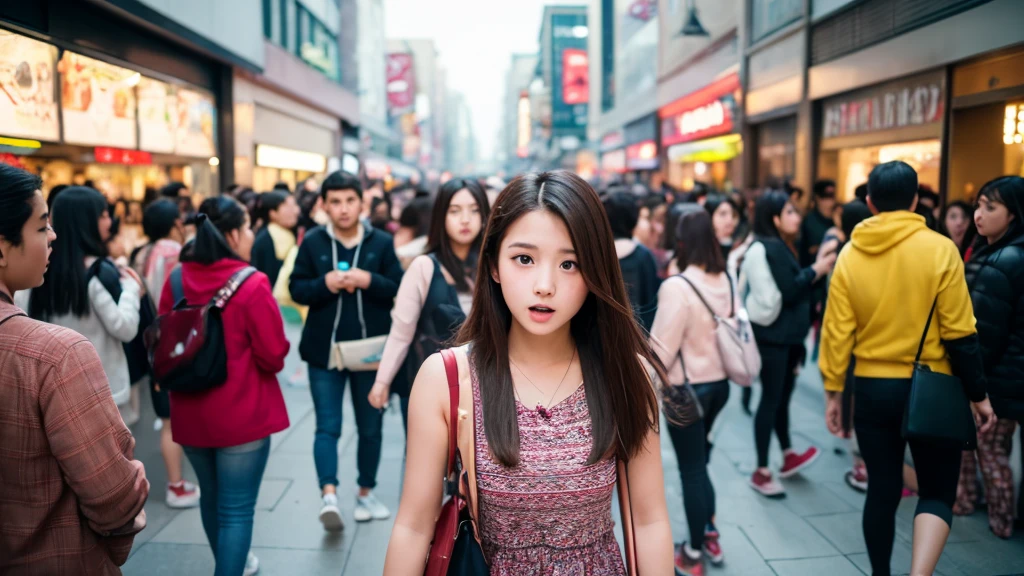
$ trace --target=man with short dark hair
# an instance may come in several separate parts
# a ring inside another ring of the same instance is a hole
[[[833,214],[836,204],[836,193],[835,182],[831,180],[820,180],[813,185],[814,205],[805,217],[801,225],[800,248],[801,264],[806,267],[814,263],[819,248],[827,230],[835,225],[833,221]]]
[[[915,513],[912,574],[932,574],[948,536],[959,476],[962,442],[902,437],[901,429],[916,358],[932,371],[960,377],[982,431],[990,429],[995,419],[986,392],[975,320],[959,251],[952,241],[927,228],[923,217],[914,213],[918,199],[917,173],[908,165],[896,160],[875,167],[869,176],[867,203],[875,216],[859,223],[837,261],[830,285],[822,332],[820,366],[827,396],[826,422],[831,433],[842,436],[841,398],[852,353],[855,358],[854,425],[859,446],[867,467],[869,482],[863,518],[863,530],[873,574],[889,574],[897,508],[900,502],[905,445],[909,444],[917,472],[920,499]]]
[[[644,246],[635,240],[633,236],[639,217],[639,210],[635,196],[628,192],[620,192],[609,193],[602,201],[612,229],[617,254],[630,301],[635,316],[645,330],[650,330],[657,307],[657,297],[661,282],[658,276],[657,263],[652,253]]]
[[[395,253],[392,236],[361,223],[363,192],[359,178],[340,171],[329,175],[321,186],[321,198],[330,222],[308,232],[299,248],[288,286],[295,303],[310,306],[299,349],[302,359],[308,363],[310,387],[314,402],[317,425],[314,444],[314,458],[323,498],[320,520],[328,530],[340,530],[343,526],[337,502],[338,443],[342,424],[342,401],[346,380],[350,383],[358,434],[357,458],[359,491],[353,516],[359,522],[389,518],[391,512],[373,495],[382,447],[382,412],[371,405],[368,397],[376,377],[376,371],[354,371],[338,365],[334,344],[387,335],[391,326],[391,312],[403,272]]]

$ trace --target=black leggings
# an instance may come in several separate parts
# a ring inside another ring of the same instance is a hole
[[[757,344],[762,359],[761,378],[762,394],[754,420],[754,432],[758,467],[767,467],[771,433],[773,428],[783,451],[792,447],[789,432],[789,406],[796,380],[796,370],[803,359],[805,352],[802,344],[791,345]]]
[[[909,444],[917,475],[920,496],[915,515],[925,513],[935,515],[951,525],[952,519],[952,506],[955,500],[960,468],[961,450],[957,443],[945,441],[904,440],[901,434],[901,425],[910,388],[910,379],[861,378],[856,377],[854,426],[860,451],[866,465],[869,479],[867,495],[863,515],[863,532],[874,576],[886,576],[890,574],[890,564],[895,528],[895,515],[901,499],[905,445]]]
[[[693,385],[703,411],[703,418],[688,426],[681,427],[668,423],[668,430],[676,455],[682,483],[684,506],[690,534],[690,546],[699,551],[703,545],[705,527],[715,514],[715,493],[707,471],[707,464],[710,458],[711,445],[707,437],[718,415],[727,402],[730,390],[728,382],[724,380],[712,383]]]

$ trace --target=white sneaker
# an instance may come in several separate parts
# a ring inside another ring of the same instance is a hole
[[[183,480],[175,484],[168,484],[166,494],[166,505],[171,508],[177,509],[192,508],[198,506],[200,501],[200,491],[199,487],[189,482]]]
[[[259,572],[259,561],[257,557],[250,551],[248,554],[246,564],[243,572],[243,576],[253,576]]]
[[[390,517],[390,512],[375,496],[372,492],[366,496],[357,496],[357,500],[354,515],[355,520],[359,522],[364,522],[372,520],[383,520]]]
[[[323,497],[323,505],[320,511],[319,518],[325,530],[332,531],[338,531],[343,530],[344,526],[339,509],[337,505],[337,498],[336,494],[325,494]]]

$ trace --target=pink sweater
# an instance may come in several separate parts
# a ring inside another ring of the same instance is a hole
[[[687,282],[674,275],[663,282],[658,294],[658,307],[651,330],[651,338],[655,351],[668,369],[669,384],[682,384],[684,380],[683,368],[678,357],[680,350],[684,359],[686,376],[691,384],[709,383],[727,379],[714,333],[715,321]],[[730,312],[730,290],[728,276],[724,273],[710,275],[696,267],[690,266],[682,273],[696,285],[707,302],[718,315],[726,318]],[[739,299],[734,296],[734,306],[737,311],[740,306]]]

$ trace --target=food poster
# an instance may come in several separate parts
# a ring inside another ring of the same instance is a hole
[[[137,87],[139,139],[139,149],[157,153],[173,153],[175,149],[177,106],[174,88],[169,84],[149,78],[142,77]]]
[[[89,146],[108,146],[131,149],[137,148],[136,125],[136,102],[134,88],[142,79],[137,72],[97,60],[65,50],[57,67],[61,77],[61,96],[64,142]]]
[[[19,138],[27,138],[55,142],[59,140],[59,125],[55,95],[54,65],[57,52],[56,47],[0,29],[0,135]]]
[[[199,91],[178,87],[176,95],[176,103],[177,115],[175,121],[176,132],[175,147],[175,153],[179,155],[208,158],[216,155],[215,104],[212,96]]]

